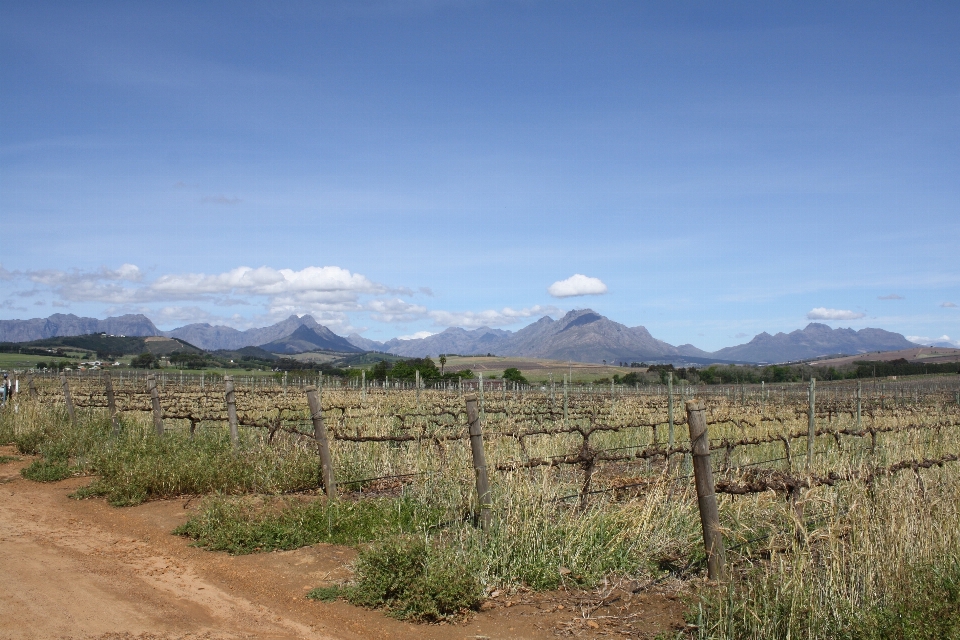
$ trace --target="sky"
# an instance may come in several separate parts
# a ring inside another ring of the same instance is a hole
[[[815,320],[836,327],[880,327],[922,341],[960,341],[960,12],[958,3],[444,1],[438,0],[319,2],[0,2],[0,319],[44,317],[57,312],[97,317],[143,312],[164,330],[198,321],[247,328],[306,313],[343,336],[355,332],[375,340],[431,334],[450,326],[518,329],[544,316],[588,307],[628,326],[644,325],[658,339],[712,350],[746,341],[757,333],[796,330]]]

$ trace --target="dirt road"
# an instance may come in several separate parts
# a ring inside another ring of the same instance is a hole
[[[64,638],[114,640],[136,638],[144,640],[261,638],[271,640],[295,639],[414,638],[553,638],[559,634],[586,637],[626,634],[639,637],[678,625],[680,606],[673,595],[662,593],[644,595],[614,616],[604,608],[596,619],[586,619],[567,593],[502,597],[488,604],[493,607],[458,624],[420,625],[401,622],[342,602],[322,603],[304,598],[309,589],[348,577],[352,549],[321,544],[295,551],[236,556],[199,550],[169,531],[186,520],[195,504],[185,499],[152,502],[134,508],[114,509],[101,500],[76,501],[67,496],[91,479],[77,478],[44,485],[22,479],[18,470],[30,460],[0,464],[0,639]],[[9,447],[0,447],[0,455],[15,455]]]

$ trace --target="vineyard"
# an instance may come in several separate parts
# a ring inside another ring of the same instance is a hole
[[[116,505],[179,494],[216,493],[184,532],[210,548],[246,552],[324,541],[379,542],[380,547],[358,563],[358,585],[341,591],[360,604],[378,605],[423,619],[435,619],[503,588],[591,588],[614,581],[637,593],[665,581],[687,582],[698,595],[686,633],[703,637],[871,637],[864,625],[911,624],[910,611],[929,612],[936,602],[896,609],[938,589],[924,579],[960,580],[960,380],[955,377],[764,386],[600,387],[499,385],[432,389],[366,385],[341,386],[337,380],[224,379],[214,376],[114,377],[89,375],[21,381],[19,413],[3,412],[0,434],[26,451],[44,454],[36,466],[98,475],[85,495],[104,495]],[[362,574],[398,540],[421,545],[427,573],[452,566],[470,578],[461,588],[465,599],[445,609],[439,596],[423,611],[402,596],[374,597]],[[698,454],[709,460],[723,546],[705,553],[703,495],[693,477]],[[323,521],[311,536],[288,531],[290,519],[304,522],[315,508],[322,508]],[[706,435],[700,450],[690,439],[690,416],[698,410],[705,419]],[[350,533],[346,523],[366,508],[383,522]],[[328,496],[316,503],[302,497],[322,488]],[[718,580],[702,583],[710,559]],[[59,423],[62,434],[54,437],[46,423]],[[261,534],[266,523],[273,527],[272,537]]]

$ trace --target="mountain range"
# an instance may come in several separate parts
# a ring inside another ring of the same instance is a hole
[[[0,320],[0,342],[23,342],[45,338],[96,333],[133,336],[165,336],[179,339],[206,350],[235,350],[255,345],[271,353],[291,354],[320,350],[348,353],[379,351],[406,357],[436,356],[442,353],[468,355],[487,354],[592,362],[669,362],[677,364],[703,364],[715,362],[770,363],[802,360],[837,354],[854,354],[916,347],[900,334],[877,329],[832,329],[827,325],[812,323],[801,330],[773,335],[763,332],[744,344],[708,352],[689,344],[674,346],[654,338],[644,326],[629,327],[611,320],[589,309],[569,311],[559,321],[546,316],[515,332],[485,327],[471,330],[453,327],[425,338],[379,342],[353,334],[344,339],[307,315],[300,317],[293,315],[273,325],[241,331],[230,327],[200,323],[161,332],[147,317],[140,314],[99,319],[78,317],[71,314],[55,314],[46,319]]]
[[[710,354],[690,345],[677,347],[656,339],[642,326],[630,327],[614,322],[590,309],[570,311],[558,321],[547,316],[515,332],[486,328],[471,330],[450,328],[426,338],[411,340],[394,339],[383,343],[366,340],[354,334],[346,338],[356,345],[367,350],[377,350],[408,357],[453,353],[465,355],[491,353],[502,355],[593,362],[680,360],[692,358],[709,358]]]

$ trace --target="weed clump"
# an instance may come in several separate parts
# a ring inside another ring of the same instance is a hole
[[[29,465],[21,470],[21,475],[27,479],[38,482],[54,482],[66,479],[72,476],[74,471],[66,460],[62,459],[47,459],[43,458],[34,461]]]
[[[360,551],[355,568],[355,584],[343,590],[347,601],[360,606],[384,608],[392,617],[420,621],[436,621],[461,614],[465,611],[478,607],[483,598],[483,588],[477,577],[476,567],[467,566],[463,558],[455,558],[448,548],[430,546],[422,537],[398,536],[377,543]]]
[[[358,501],[340,500],[329,502],[324,500],[302,501],[296,500],[254,501],[218,496],[205,501],[198,512],[173,532],[194,539],[197,546],[237,554],[294,549],[318,543],[354,545],[400,534],[422,530],[441,519],[443,512],[408,497],[367,499]]]

